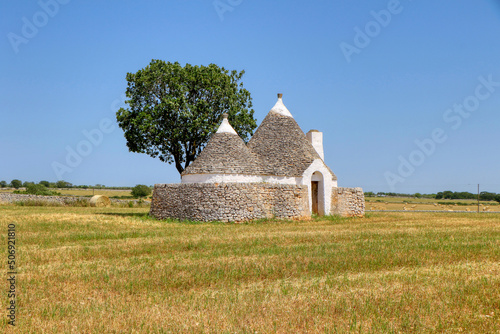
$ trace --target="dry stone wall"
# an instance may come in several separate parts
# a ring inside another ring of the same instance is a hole
[[[246,183],[242,184],[234,183],[182,183],[180,184],[156,184],[154,190],[150,214],[159,219],[174,218],[201,221],[243,221],[264,218],[301,218],[309,216],[308,191],[306,186],[258,183]]]
[[[48,196],[25,194],[0,193],[0,204],[5,203],[10,203],[32,201],[38,201],[52,203],[59,205],[71,205],[72,202],[81,201],[88,201],[91,199],[88,197],[74,196]],[[141,200],[132,199],[128,200],[116,199],[112,198],[109,200],[113,203],[121,203],[132,202],[137,203]]]
[[[360,217],[364,216],[365,210],[365,206],[364,193],[362,188],[350,188],[338,187],[332,189],[332,200],[331,213],[340,215],[345,217],[349,217],[356,216]]]
[[[88,198],[82,197],[57,196],[47,196],[24,194],[2,193],[0,196],[0,203],[4,202],[7,203],[11,203],[27,201],[42,201],[52,203],[60,204],[62,205],[79,200],[88,200]]]

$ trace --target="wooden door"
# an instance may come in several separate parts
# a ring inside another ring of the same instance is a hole
[[[312,205],[312,213],[315,214],[319,214],[318,207],[318,186],[319,182],[317,181],[312,181],[311,184]]]

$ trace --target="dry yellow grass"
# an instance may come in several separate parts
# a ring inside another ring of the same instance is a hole
[[[378,333],[403,332],[496,333],[500,328],[500,215],[405,213],[374,213],[363,219],[328,218],[301,222],[263,222],[248,224],[161,222],[146,218],[147,209],[112,208],[63,208],[0,206],[0,226],[5,232],[9,223],[17,224],[19,251],[19,306],[17,331],[21,333],[236,333],[326,333],[345,332]],[[6,245],[5,233],[1,233],[1,244]]]

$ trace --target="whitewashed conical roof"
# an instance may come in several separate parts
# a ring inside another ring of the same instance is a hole
[[[279,114],[283,116],[292,117],[293,117],[289,110],[287,109],[282,100],[282,94],[278,94],[278,100],[271,110],[271,111]]]

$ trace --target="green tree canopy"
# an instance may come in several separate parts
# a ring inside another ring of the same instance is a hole
[[[38,184],[31,183],[26,186],[26,192],[27,194],[42,195],[53,195],[54,193],[50,191],[47,187],[42,184]]]
[[[38,183],[48,188],[50,185],[51,184],[47,181],[41,180],[43,181],[41,181]]]
[[[480,193],[480,199],[486,201],[494,201],[497,194],[485,191]]]
[[[69,182],[67,182],[63,180],[60,180],[56,182],[56,187],[59,188],[68,188],[72,187],[72,184]]]
[[[140,197],[145,197],[151,194],[152,191],[151,188],[145,185],[135,185],[137,186],[133,187],[131,192],[132,196],[137,198]]]
[[[28,181],[24,181],[26,182],[23,182],[22,187],[23,187],[27,188],[29,184],[30,185],[35,183],[31,181],[32,182]]]
[[[178,62],[172,63],[153,59],[150,64],[136,73],[127,73],[128,86],[126,92],[128,108],[120,108],[116,115],[118,123],[124,132],[130,152],[145,153],[166,163],[174,163],[180,174],[197,157],[217,128],[223,113],[228,113],[231,124],[243,140],[248,141],[256,127],[250,94],[240,81],[245,71],[229,71],[214,64],[206,66],[193,66],[187,63],[183,68]]]
[[[22,181],[17,179],[13,179],[15,180],[12,180],[10,184],[13,188],[18,189],[22,186]]]

